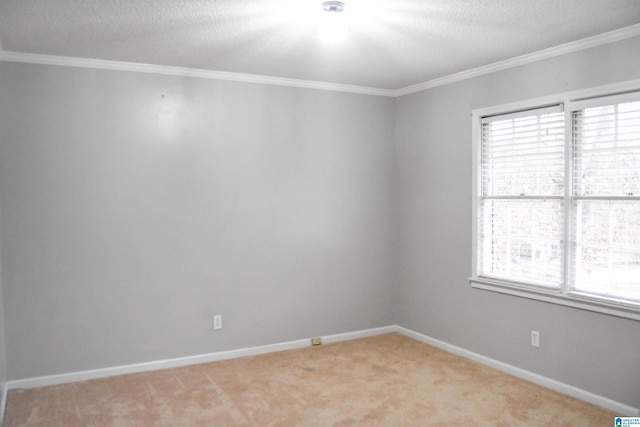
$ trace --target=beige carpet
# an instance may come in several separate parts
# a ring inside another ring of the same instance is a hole
[[[612,426],[614,414],[589,404],[532,384],[445,352],[398,334],[386,335],[321,346],[174,369],[115,377],[36,389],[9,391],[4,427],[25,426],[358,426]]]

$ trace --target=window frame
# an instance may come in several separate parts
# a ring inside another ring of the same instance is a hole
[[[564,106],[565,123],[572,123],[573,106],[584,104],[595,98],[605,99],[609,96],[614,97],[630,92],[640,91],[640,79],[558,94],[472,110],[472,181],[472,274],[469,280],[472,288],[490,291],[572,307],[640,321],[640,303],[622,301],[618,299],[592,295],[569,290],[569,259],[571,226],[569,222],[573,198],[571,185],[565,185],[565,215],[564,273],[564,280],[559,289],[533,286],[524,283],[478,276],[478,219],[481,188],[479,173],[481,165],[482,124],[483,118],[538,109],[559,104]],[[570,126],[565,126],[565,156],[572,153],[573,144]],[[571,160],[565,160],[565,182],[571,183]]]

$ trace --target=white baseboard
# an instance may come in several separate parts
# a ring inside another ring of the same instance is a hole
[[[6,406],[8,390],[7,384],[3,381],[0,385],[1,398],[0,405],[0,425],[1,427],[4,423],[4,417]]]
[[[301,348],[311,346],[310,338],[267,345],[213,353],[170,359],[98,369],[9,381],[6,388],[11,389],[22,389],[48,386],[115,376],[136,373],[187,366],[263,354]],[[397,331],[393,325],[385,327],[376,328],[326,336],[322,337],[324,343],[338,342],[388,333]]]
[[[576,398],[598,406],[611,411],[622,416],[636,416],[640,415],[640,409],[607,398],[532,372],[513,366],[447,343],[400,326],[396,326],[396,331],[406,336],[449,352],[474,361],[514,376],[553,390]]]
[[[325,344],[338,342],[396,332],[430,345],[542,386],[596,405],[616,413],[622,416],[640,416],[640,409],[607,398],[552,379],[545,377],[450,344],[397,325],[382,327],[326,336],[322,337]],[[199,364],[307,347],[311,345],[310,338],[274,344],[186,357],[100,369],[9,381],[2,388],[2,402],[0,402],[0,417],[4,417],[4,412],[8,390],[15,389],[41,387],[108,377],[133,373],[137,373]]]
[[[323,343],[327,344],[339,342],[380,335],[388,333],[397,332],[398,330],[396,325],[389,326],[369,329],[345,333],[339,334],[330,335],[325,337],[322,337]]]

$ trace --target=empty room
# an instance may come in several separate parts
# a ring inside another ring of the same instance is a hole
[[[393,426],[470,425],[485,426],[625,426],[640,421],[640,0],[271,0],[0,0],[0,418],[6,426]]]

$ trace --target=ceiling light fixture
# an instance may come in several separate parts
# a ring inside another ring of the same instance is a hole
[[[318,36],[322,41],[335,43],[336,42],[344,41],[346,39],[349,29],[348,21],[347,21],[344,10],[345,4],[340,1],[326,1],[322,3],[322,11],[318,25]]]

